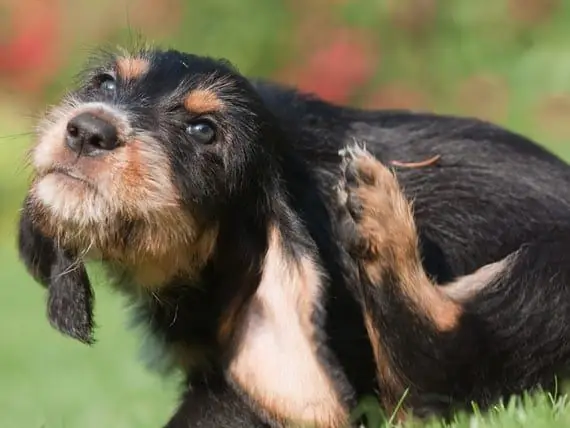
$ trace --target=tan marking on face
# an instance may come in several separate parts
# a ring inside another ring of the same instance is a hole
[[[150,290],[163,286],[176,276],[194,277],[208,261],[214,250],[217,237],[217,227],[211,227],[201,230],[192,219],[178,209],[165,209],[159,212],[145,213],[145,220],[136,220],[126,237],[126,226],[117,218],[109,217],[109,205],[89,189],[68,179],[54,182],[51,175],[41,180],[32,191],[32,196],[41,205],[41,209],[36,210],[37,224],[44,233],[57,239],[62,246],[77,250],[82,256],[103,260],[127,274],[136,285]],[[78,218],[78,213],[85,216]],[[67,199],[73,203],[65,203]],[[88,217],[90,221],[83,221]]]
[[[371,283],[380,286],[387,272],[396,276],[397,286],[402,293],[409,298],[416,308],[429,318],[439,331],[450,331],[456,327],[462,312],[462,306],[451,299],[437,286],[431,282],[423,268],[419,252],[418,237],[411,207],[402,192],[394,174],[393,174],[370,154],[363,151],[353,160],[359,173],[359,186],[354,190],[362,206],[362,214],[356,225],[363,240],[363,246],[360,252],[362,266]]]
[[[144,58],[126,57],[118,58],[116,62],[117,72],[122,79],[127,80],[134,80],[138,79],[148,72],[150,65],[149,61]]]
[[[161,144],[152,138],[144,135],[139,135],[128,142],[125,146],[111,154],[113,166],[113,178],[117,180],[112,194],[120,198],[126,210],[131,211],[135,214],[153,211],[179,207],[179,197],[178,192],[173,183],[173,176],[169,166],[170,162],[163,150]]]
[[[282,237],[276,228],[271,228],[269,235],[269,247],[266,255],[261,282],[243,317],[238,337],[237,353],[230,364],[229,372],[233,379],[256,401],[268,412],[285,423],[305,424],[309,426],[330,428],[343,426],[347,423],[348,411],[335,392],[332,382],[316,356],[315,329],[311,321],[311,314],[320,300],[321,280],[317,265],[308,255],[295,262],[283,252]]]
[[[209,89],[195,89],[189,93],[184,101],[184,106],[189,112],[197,114],[204,114],[223,110],[224,104],[221,99],[217,96],[215,92]]]
[[[45,233],[57,239],[62,243],[83,253],[94,254],[113,264],[123,266],[139,285],[149,288],[160,286],[176,275],[196,273],[206,262],[212,253],[217,237],[216,225],[201,226],[191,214],[182,208],[178,192],[174,185],[169,159],[164,152],[161,143],[146,134],[133,134],[126,115],[104,104],[98,103],[79,104],[72,100],[53,110],[40,125],[38,142],[32,151],[32,162],[37,175],[30,191],[36,201],[39,225]],[[65,147],[65,128],[69,119],[85,111],[105,115],[117,125],[124,144],[101,157],[78,156]],[[85,181],[74,180],[62,174],[48,173],[54,167],[67,169],[70,174]]]

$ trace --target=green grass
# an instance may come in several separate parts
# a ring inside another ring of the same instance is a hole
[[[446,423],[434,418],[427,421],[408,421],[404,424],[397,425],[394,415],[382,415],[376,402],[372,399],[361,403],[355,414],[367,416],[368,428],[390,428],[394,427],[415,428],[491,428],[502,427],[506,428],[531,427],[542,428],[546,427],[561,428],[570,426],[570,404],[566,395],[562,395],[558,400],[554,400],[550,394],[536,393],[513,398],[506,404],[493,407],[486,412],[481,412],[473,403],[473,412],[465,412],[455,415],[452,421]]]
[[[175,379],[162,379],[157,375],[149,373],[137,359],[139,339],[125,328],[126,319],[120,298],[112,295],[105,287],[97,286],[96,319],[99,325],[96,333],[98,341],[93,347],[87,347],[64,337],[49,326],[45,316],[45,291],[26,275],[13,249],[1,248],[0,253],[3,267],[0,271],[0,300],[2,307],[0,314],[1,343],[0,362],[0,426],[19,428],[75,428],[124,427],[157,428],[165,421],[176,403],[176,390]]]

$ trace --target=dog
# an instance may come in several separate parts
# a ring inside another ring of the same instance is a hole
[[[521,391],[552,387],[556,375],[562,375],[570,354],[570,169],[562,160],[527,138],[481,120],[407,111],[368,111],[329,103],[276,82],[242,76],[230,62],[156,47],[96,55],[81,74],[79,82],[38,124],[37,139],[29,154],[34,173],[21,212],[18,236],[20,257],[34,279],[48,289],[47,317],[57,331],[90,345],[94,342],[93,292],[84,261],[101,261],[112,284],[131,299],[135,321],[149,331],[163,352],[160,362],[185,373],[185,390],[167,428],[197,427],[346,426],[357,422],[350,415],[359,399],[373,393],[388,414],[443,415],[476,401],[482,407]]]

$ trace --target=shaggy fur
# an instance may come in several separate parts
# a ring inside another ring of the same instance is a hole
[[[48,318],[63,333],[87,343],[93,342],[93,295],[83,261],[100,260],[115,285],[134,301],[136,320],[145,326],[164,348],[164,360],[185,372],[188,383],[179,408],[166,427],[260,427],[296,424],[330,428],[348,425],[350,411],[362,396],[375,393],[389,413],[404,391],[410,389],[403,408],[421,414],[444,413],[477,400],[483,407],[504,396],[540,386],[549,387],[557,374],[562,374],[570,353],[570,273],[569,168],[560,159],[523,137],[479,120],[396,111],[366,111],[338,106],[269,82],[248,80],[226,62],[179,52],[148,49],[121,55],[104,55],[83,72],[79,86],[48,112],[38,128],[38,138],[31,153],[34,177],[22,211],[19,235],[20,256],[36,280],[48,288]],[[395,167],[395,177],[383,165]]]

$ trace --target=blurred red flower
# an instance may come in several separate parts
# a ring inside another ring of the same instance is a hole
[[[32,92],[39,90],[57,73],[61,60],[58,47],[61,12],[60,2],[52,0],[20,0],[8,3],[9,29],[9,38],[0,44],[0,74],[11,87],[19,91]]]
[[[289,68],[281,74],[286,81],[292,81],[301,90],[314,93],[328,101],[340,103],[348,102],[351,95],[361,86],[367,82],[374,74],[376,67],[378,54],[372,50],[367,38],[359,35],[355,32],[347,30],[337,29],[332,31],[327,41],[307,54],[307,60],[298,65]]]

